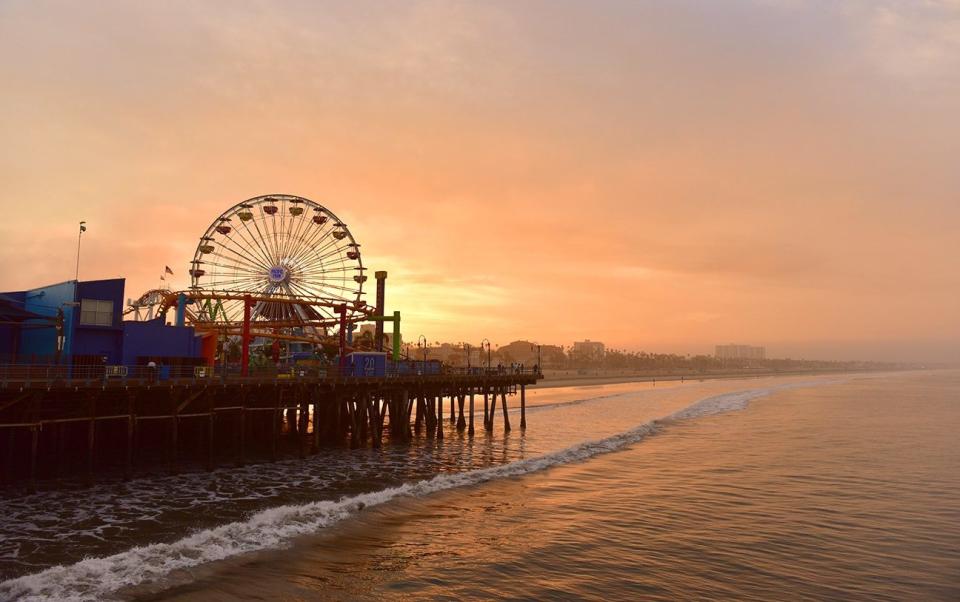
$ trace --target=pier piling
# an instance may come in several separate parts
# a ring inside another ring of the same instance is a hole
[[[507,396],[520,392],[521,428],[525,427],[525,384],[536,383],[536,375],[486,374],[366,378],[258,379],[254,377],[133,382],[92,379],[67,383],[0,383],[0,482],[4,487],[18,483],[34,487],[40,480],[68,476],[74,471],[92,481],[99,472],[126,480],[155,469],[158,462],[165,470],[214,469],[219,462],[231,465],[316,454],[324,444],[377,448],[411,441],[415,433],[440,442],[445,438],[447,415],[446,398],[450,399],[451,428],[474,436],[478,414],[476,395],[484,395],[484,430],[493,431],[498,395],[506,433],[511,429]]]
[[[475,434],[474,423],[474,416],[475,412],[474,403],[474,391],[471,389],[469,396],[469,418],[468,435],[472,436]]]
[[[522,384],[520,386],[521,419],[520,426],[521,430],[526,430],[525,405],[525,389],[526,385]]]
[[[506,389],[501,389],[501,403],[502,413],[504,421],[504,432],[510,432],[511,429],[507,404],[507,398]]]

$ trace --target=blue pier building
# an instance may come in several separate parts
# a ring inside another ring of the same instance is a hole
[[[35,364],[64,363],[70,365],[145,365],[149,362],[170,365],[197,365],[202,363],[200,339],[191,327],[166,325],[161,319],[146,321],[123,321],[124,278],[86,281],[68,281],[28,290],[0,293],[0,355],[6,363]]]

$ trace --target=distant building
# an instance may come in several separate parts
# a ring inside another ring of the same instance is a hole
[[[541,357],[542,367],[558,368],[564,366],[566,359],[566,357],[562,346],[556,345],[542,345],[541,350]]]
[[[375,334],[376,324],[365,323],[367,324],[361,324],[357,330],[352,333],[355,340],[361,337],[368,337],[375,347]],[[393,336],[392,332],[385,331],[383,334],[384,340],[384,351],[390,351],[392,348],[392,342]],[[401,345],[402,343],[402,336],[401,338]]]
[[[498,355],[507,363],[520,363],[531,366],[537,362],[537,352],[535,344],[529,341],[519,339],[501,347],[497,351]]]
[[[605,353],[605,345],[601,342],[587,340],[580,342],[573,342],[572,355],[580,360],[599,360],[603,358]]]
[[[765,347],[759,346],[742,345],[736,344],[729,344],[725,345],[717,345],[715,349],[715,357],[719,359],[756,359],[761,360],[765,359]]]

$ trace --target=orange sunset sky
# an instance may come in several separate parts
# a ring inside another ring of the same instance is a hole
[[[521,337],[559,345],[589,338],[632,350],[709,353],[717,342],[761,343],[774,356],[960,361],[960,13],[958,0],[835,0],[398,2],[63,2],[0,0],[0,290],[15,290],[73,278],[78,220],[87,220],[80,278],[127,277],[127,297],[156,286],[165,264],[177,273],[171,284],[183,288],[197,240],[216,215],[245,198],[274,192],[300,195],[327,205],[344,220],[363,247],[365,266],[388,270],[388,309],[403,311],[405,337],[504,344]]]

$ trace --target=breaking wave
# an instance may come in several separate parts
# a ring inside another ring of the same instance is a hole
[[[111,556],[85,559],[70,565],[54,567],[0,583],[0,598],[7,600],[81,600],[102,599],[123,588],[158,580],[171,573],[247,553],[284,547],[297,537],[313,533],[355,515],[367,507],[379,506],[397,498],[425,496],[440,491],[480,484],[493,480],[519,476],[613,452],[638,442],[657,431],[664,422],[689,419],[743,409],[750,401],[780,390],[826,383],[818,381],[728,393],[704,399],[659,420],[654,420],[613,436],[577,444],[558,451],[493,467],[439,475],[429,479],[347,497],[334,501],[323,501],[275,507],[255,513],[246,520],[198,531],[175,542],[139,546]]]

